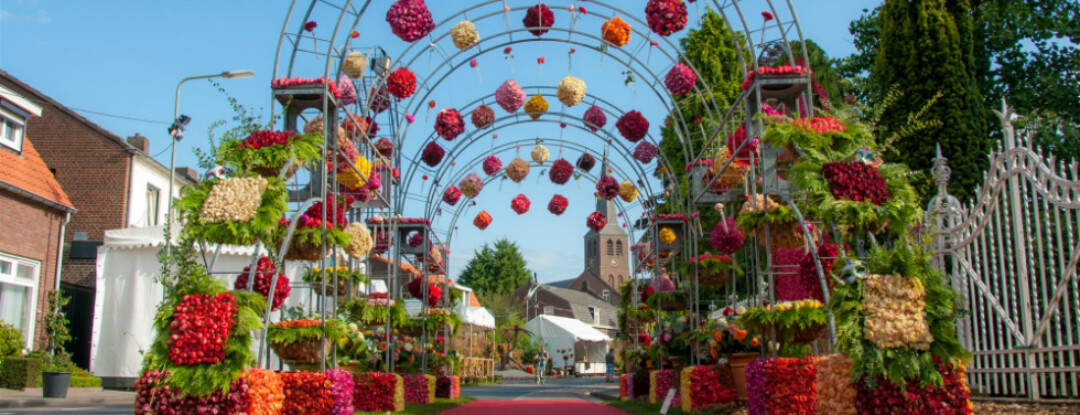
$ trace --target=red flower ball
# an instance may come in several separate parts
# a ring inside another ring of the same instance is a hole
[[[316,21],[309,21],[305,23],[303,27],[305,31],[311,32],[318,26]]]
[[[378,140],[375,144],[376,149],[380,155],[387,158],[391,158],[393,155],[394,145],[388,138],[384,137]]]
[[[424,149],[421,156],[421,160],[430,167],[435,167],[441,162],[445,155],[445,150],[435,142],[430,142]]]
[[[579,158],[576,163],[576,167],[588,173],[594,167],[596,162],[594,158],[590,155],[584,152]]]
[[[586,127],[595,132],[602,128],[606,125],[607,119],[605,113],[600,107],[593,105],[585,113],[583,117]]]
[[[388,92],[399,99],[405,99],[411,97],[415,92],[417,84],[417,79],[414,73],[407,68],[402,67],[395,70],[387,77],[386,82]]]
[[[638,143],[633,152],[632,157],[642,163],[649,164],[655,157],[659,150],[655,145],[647,141],[643,141]]]
[[[375,114],[380,114],[388,109],[391,104],[390,95],[386,86],[385,85],[378,88],[373,87],[369,89],[368,93],[370,108]]]
[[[479,129],[487,128],[493,124],[495,118],[495,114],[492,108],[486,105],[481,105],[472,111],[471,119],[473,126]]]
[[[567,198],[559,194],[555,194],[550,201],[548,205],[548,211],[556,215],[560,215],[564,213],[568,205],[568,202]]]
[[[646,6],[646,17],[649,28],[654,32],[662,36],[668,36],[685,28],[688,19],[687,14],[687,8],[685,4],[682,0],[650,0]]]
[[[272,261],[270,258],[263,256],[258,259],[255,274],[255,278],[252,284],[253,291],[261,294],[265,297],[269,296],[271,281],[276,272],[278,278],[275,284],[273,301],[271,309],[273,311],[278,310],[291,293],[291,289],[289,280],[283,272],[277,273]],[[236,278],[234,285],[234,289],[239,290],[247,290],[248,278],[250,271],[250,266],[247,266]]]
[[[649,127],[649,123],[640,112],[634,110],[623,115],[615,124],[621,135],[629,141],[635,143],[644,138],[648,131]]]
[[[492,222],[492,218],[490,214],[483,210],[478,213],[473,222],[474,226],[475,226],[481,230],[485,230]]]
[[[457,187],[452,185],[445,190],[443,196],[443,201],[451,206],[455,206],[461,198],[462,194],[461,190]]]
[[[401,39],[407,42],[413,42],[426,36],[436,27],[430,11],[423,0],[397,0],[389,9],[386,16],[386,20],[390,25],[393,33]]]
[[[463,117],[456,109],[448,108],[443,110],[438,113],[435,128],[436,132],[443,138],[447,140],[452,140],[463,132],[465,125]]]
[[[831,194],[838,199],[844,199],[859,202],[868,201],[876,205],[881,205],[892,198],[885,181],[876,168],[861,162],[831,162],[823,164],[823,173],[828,183]]]
[[[597,211],[590,214],[587,218],[587,227],[594,232],[598,232],[607,225],[607,218],[602,212]]]
[[[550,27],[554,24],[554,17],[553,13],[544,3],[528,8],[525,16],[522,21],[524,26],[529,29],[529,32],[538,37],[548,32]]]
[[[502,161],[495,155],[489,155],[483,163],[483,169],[486,174],[490,176],[495,174],[501,171],[503,167]]]
[[[668,90],[675,96],[683,96],[689,93],[693,90],[696,79],[696,74],[690,67],[682,63],[678,63],[669,71],[665,78],[665,84]]]
[[[606,200],[611,200],[619,194],[619,184],[615,179],[608,175],[604,175],[597,181],[596,186],[599,196]]]
[[[554,162],[549,172],[550,179],[553,183],[561,185],[566,184],[573,175],[574,167],[567,160],[560,158]]]
[[[512,198],[511,207],[516,213],[520,215],[528,212],[531,205],[531,201],[523,194],[518,194],[513,200]]]
[[[710,235],[710,244],[719,252],[730,255],[735,253],[742,247],[745,242],[745,236],[741,228],[736,225],[735,219],[731,217],[727,218],[717,223]]]

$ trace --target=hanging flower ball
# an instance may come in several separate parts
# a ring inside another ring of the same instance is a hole
[[[662,36],[668,36],[682,30],[687,24],[688,17],[686,4],[681,0],[649,0],[646,6],[646,15],[649,28],[654,32]]]
[[[387,77],[386,82],[388,92],[399,99],[405,99],[411,97],[415,92],[417,84],[417,79],[414,73],[407,68],[402,67],[395,70]]]
[[[675,96],[683,96],[689,93],[693,90],[696,79],[696,74],[690,67],[682,63],[678,63],[669,71],[665,78],[665,84],[668,90]]]
[[[559,215],[563,214],[568,206],[568,202],[567,198],[559,194],[555,194],[550,201],[548,205],[548,209],[552,214]]]
[[[397,0],[389,9],[386,16],[386,20],[390,25],[393,33],[401,39],[407,42],[414,42],[428,35],[434,30],[435,26],[431,13],[423,0]]]
[[[451,28],[450,32],[454,45],[460,50],[464,50],[476,44],[480,41],[480,36],[474,24],[471,21],[465,20],[456,24]]]
[[[529,209],[531,205],[531,201],[523,194],[520,194],[513,198],[511,203],[511,207],[516,213],[520,215],[526,213]]]
[[[421,156],[421,160],[430,167],[435,167],[440,163],[445,155],[445,150],[434,141],[428,144],[424,149]]]
[[[343,230],[349,237],[349,243],[345,249],[346,254],[355,259],[361,258],[369,253],[373,245],[373,240],[370,232],[367,226],[358,222],[352,222]]]
[[[599,196],[606,200],[610,200],[619,195],[619,184],[615,179],[610,176],[605,174],[596,182],[596,187]]]
[[[635,143],[645,137],[649,128],[649,123],[640,112],[634,110],[623,115],[615,124],[621,135],[629,141]]]
[[[579,104],[585,98],[586,92],[586,83],[582,80],[571,75],[568,75],[559,82],[557,89],[557,97],[560,102],[569,107]]]
[[[617,47],[622,47],[629,43],[632,32],[632,26],[617,16],[616,16],[603,23],[601,28],[603,39]]]
[[[598,232],[607,225],[607,218],[602,212],[597,211],[590,214],[587,218],[587,227],[594,232]]]
[[[576,163],[576,167],[588,173],[595,165],[596,161],[592,156],[587,153],[583,153],[579,158]]]
[[[547,102],[541,94],[537,94],[533,96],[525,103],[524,108],[525,112],[534,120],[538,119],[540,116],[548,110],[549,106]]]
[[[363,54],[357,51],[352,51],[347,56],[341,67],[341,71],[352,78],[360,78],[368,68],[368,58]]]
[[[471,118],[472,124],[479,129],[487,128],[493,124],[495,117],[494,109],[486,105],[481,105],[472,111]]]
[[[560,185],[566,184],[573,175],[574,167],[567,160],[560,158],[554,162],[549,172],[550,180],[554,183]]]
[[[603,128],[606,124],[607,119],[605,113],[600,107],[593,105],[585,112],[583,118],[587,127],[593,132]]]
[[[545,146],[537,144],[531,151],[531,159],[541,165],[542,165],[549,159],[550,153],[548,149]]]
[[[632,157],[642,163],[647,164],[651,162],[654,159],[658,152],[658,147],[647,141],[642,141],[636,145]]]
[[[676,289],[676,288],[673,282],[668,274],[664,273],[657,280],[656,284],[658,287],[658,292],[662,294],[673,293]]]
[[[675,243],[677,239],[675,232],[669,227],[662,227],[659,233],[659,239],[662,244],[669,245]]]
[[[467,197],[473,200],[482,191],[484,183],[482,179],[474,173],[470,173],[460,181],[458,186],[460,187],[462,193]]]
[[[524,26],[534,35],[539,37],[548,32],[550,27],[554,24],[554,14],[545,4],[541,3],[528,9],[525,16],[522,21]]]
[[[734,217],[726,217],[715,226],[710,235],[710,243],[714,249],[721,253],[729,255],[733,254],[739,250],[744,244],[745,240],[745,236],[741,228],[736,223]]]
[[[341,104],[345,106],[351,105],[357,102],[357,92],[351,79],[345,75],[341,75],[336,83],[340,94],[338,98]]]
[[[625,181],[620,184],[619,189],[619,196],[624,202],[631,203],[637,199],[638,195],[638,190],[630,181]]]
[[[455,206],[459,201],[462,195],[462,191],[456,186],[452,185],[445,190],[443,194],[442,200],[451,206]]]
[[[475,226],[481,230],[485,230],[492,222],[492,218],[490,214],[484,210],[481,210],[476,216],[473,221],[474,226]]]
[[[520,109],[525,102],[526,96],[524,91],[515,80],[511,79],[506,81],[497,88],[495,95],[496,103],[508,113],[513,113]]]
[[[506,176],[515,183],[519,183],[527,177],[530,167],[529,163],[520,158],[515,158],[506,166]]]
[[[376,141],[375,146],[376,151],[383,157],[388,158],[392,158],[394,149],[394,145],[389,138],[383,137]]]
[[[483,163],[483,169],[486,174],[490,176],[495,174],[500,171],[503,167],[503,163],[497,156],[493,154],[488,156]]]
[[[379,114],[385,111],[389,108],[391,101],[389,97],[389,93],[385,85],[378,88],[373,87],[369,90],[368,95],[370,102],[370,109],[377,114]]]
[[[361,117],[358,115],[354,115],[350,116],[346,116],[344,121],[342,121],[341,126],[347,135],[346,137],[354,137],[359,138],[362,133],[367,135],[369,137],[376,135],[379,130],[378,124],[370,117]]]
[[[452,140],[463,132],[465,125],[463,117],[456,109],[448,108],[440,111],[437,116],[435,127],[436,132],[443,138],[447,140]]]

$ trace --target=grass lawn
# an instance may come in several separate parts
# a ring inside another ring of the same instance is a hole
[[[460,398],[450,399],[437,398],[434,403],[425,405],[413,404],[406,404],[405,410],[398,414],[407,415],[423,415],[436,414],[474,401],[476,398],[468,397],[458,397]],[[356,415],[379,415],[384,414],[384,412],[356,412]]]
[[[634,415],[654,415],[659,414],[662,405],[639,401],[627,401],[616,400],[607,402],[604,404]],[[741,405],[729,408],[726,408],[719,413],[734,414],[745,414],[745,405]],[[682,411],[679,407],[672,406],[668,411],[668,415],[689,415]],[[705,414],[707,412],[695,411],[688,414],[691,415]],[[714,414],[718,412],[708,412]]]

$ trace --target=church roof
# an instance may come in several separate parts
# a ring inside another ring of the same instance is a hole
[[[617,308],[601,299],[585,292],[550,286],[551,285],[541,285],[541,289],[546,291],[567,301],[574,317],[595,327],[610,328],[617,328]],[[588,310],[591,305],[595,310],[600,312],[600,319],[599,324],[592,324],[593,320],[592,313]]]
[[[577,279],[565,279],[567,280],[563,280],[551,282],[544,284],[544,285],[561,288],[569,288],[569,286]]]

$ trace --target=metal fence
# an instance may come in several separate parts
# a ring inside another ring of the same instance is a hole
[[[1079,400],[1080,396],[1080,290],[1077,275],[1077,265],[1080,258],[1080,178],[1076,161],[1062,163],[1032,148],[1030,135],[1018,135],[1011,122],[1014,113],[1004,104],[1002,110],[995,112],[1002,122],[1004,137],[990,156],[990,167],[974,201],[962,204],[947,192],[950,171],[939,149],[932,173],[939,190],[927,209],[927,225],[934,235],[935,265],[948,274],[952,283],[962,294],[969,314],[957,323],[961,342],[975,355],[967,373],[972,393],[1035,400]]]

